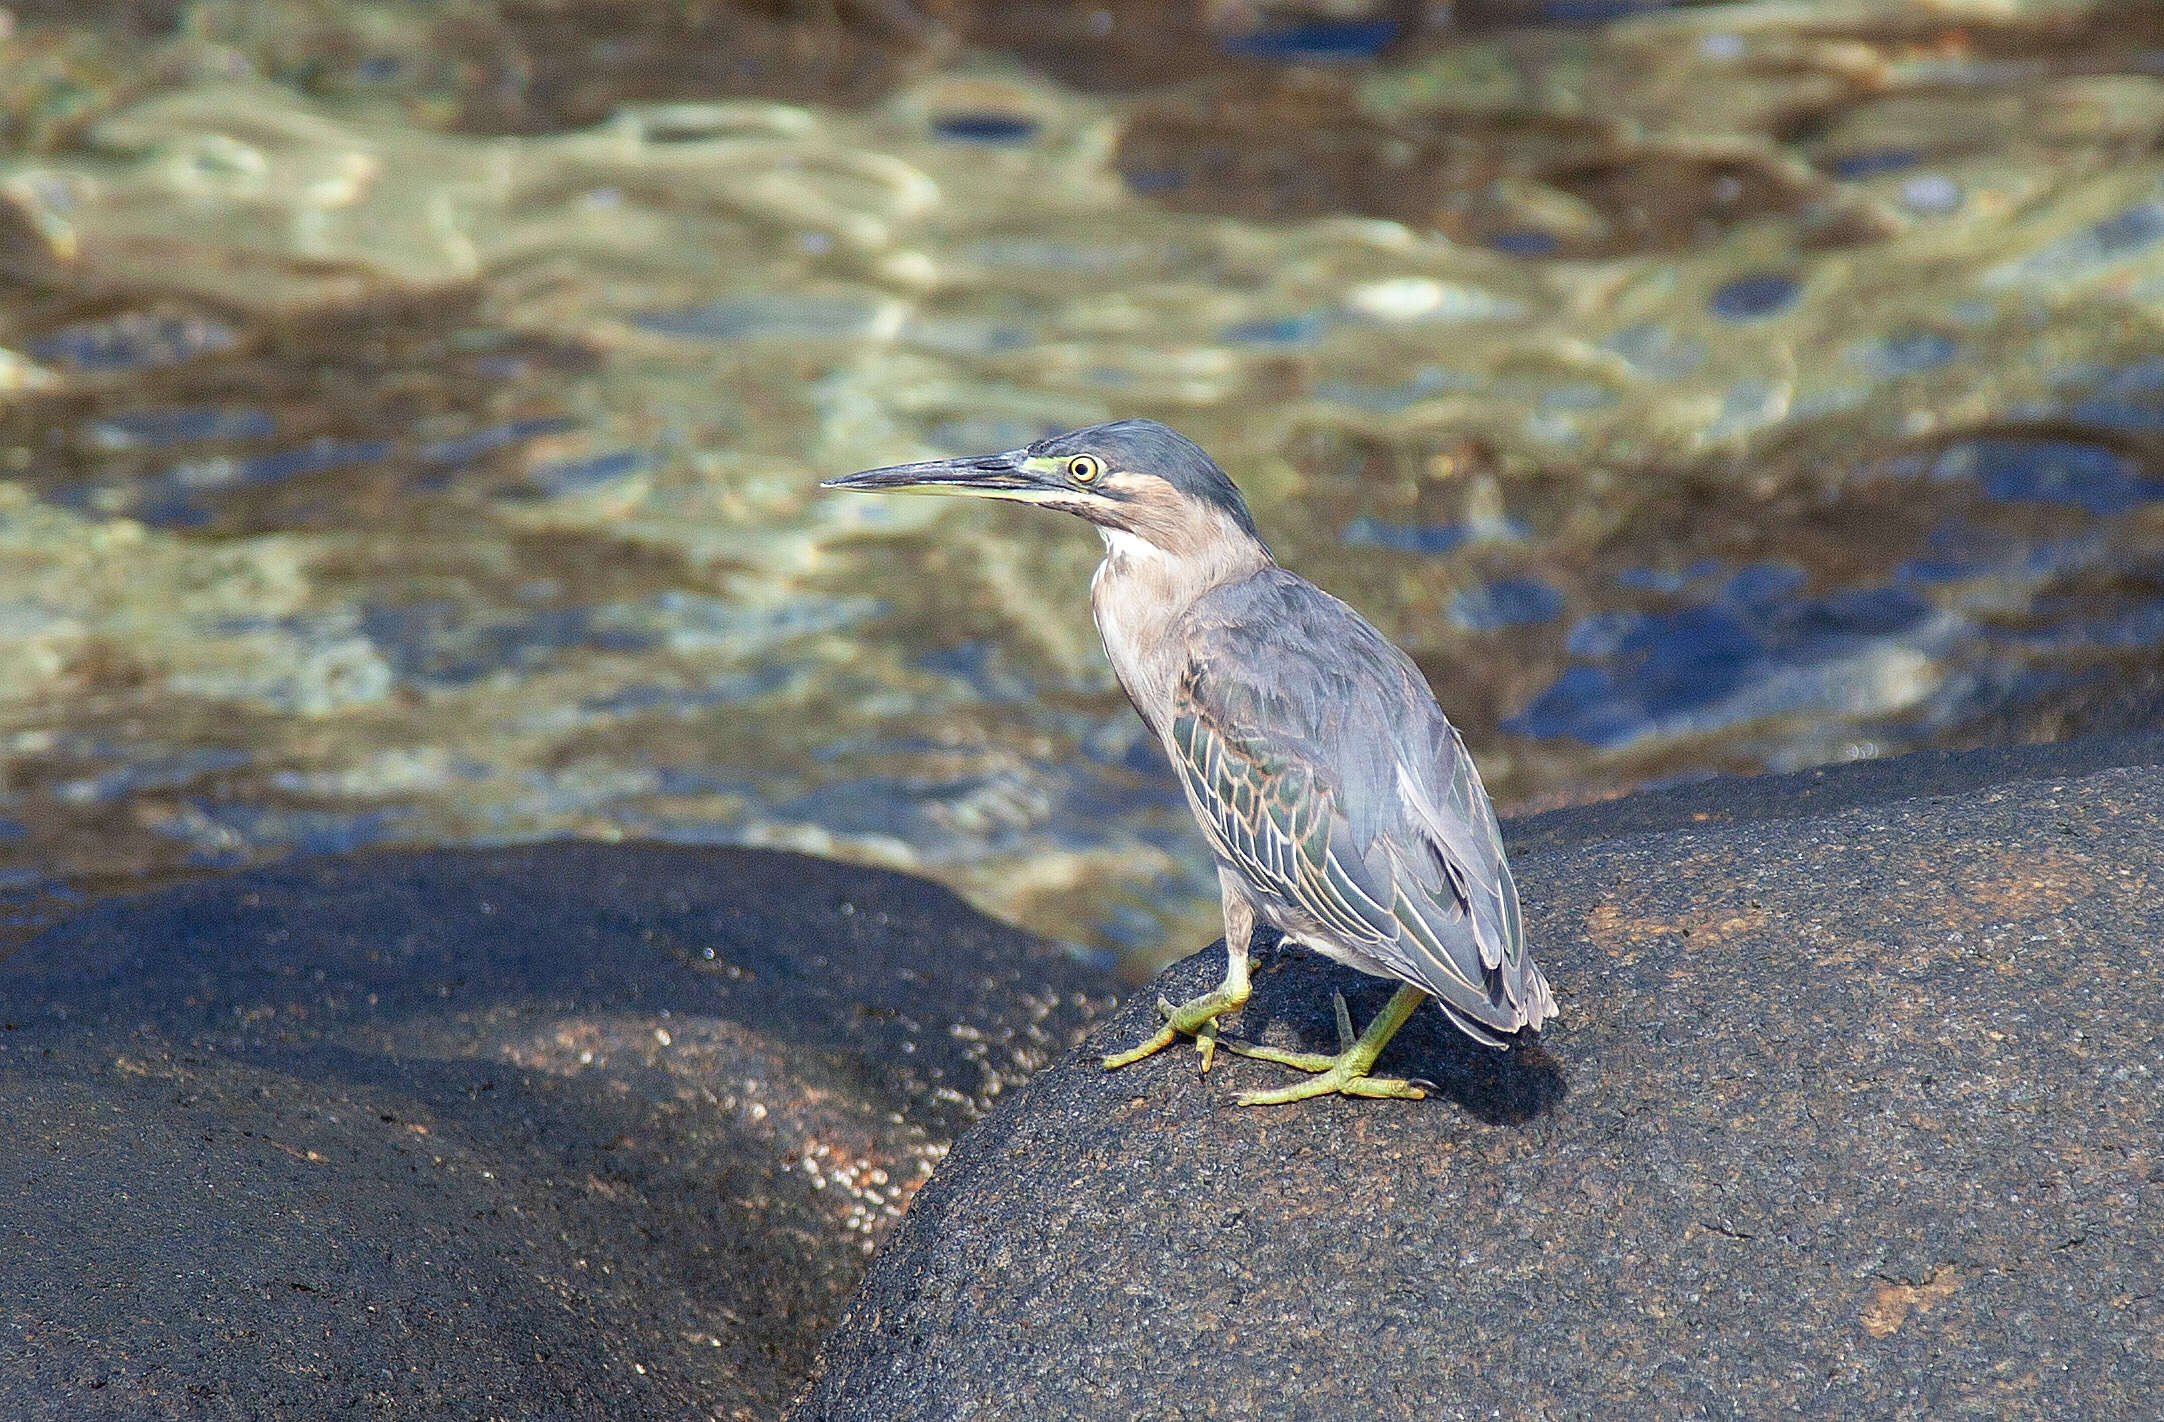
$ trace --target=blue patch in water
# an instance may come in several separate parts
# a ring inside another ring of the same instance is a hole
[[[881,836],[909,843],[923,843],[926,837],[927,807],[942,799],[963,797],[972,786],[962,782],[941,783],[894,775],[873,775],[824,786],[777,806],[769,813],[777,821],[815,824],[833,833]]]
[[[1662,324],[1647,322],[1620,329],[1600,344],[1624,358],[1639,373],[1656,378],[1678,378],[1692,374],[1702,366],[1709,352],[1703,342],[1682,336]]]
[[[1609,610],[1586,615],[1573,624],[1565,636],[1564,649],[1570,656],[1596,659],[1614,655],[1640,624],[1641,614],[1623,610]]]
[[[2085,619],[2060,630],[2060,638],[2071,640],[2082,650],[2146,651],[2164,644],[2164,600],[2152,600],[2145,603],[2122,609],[2106,617]]]
[[[657,793],[669,796],[756,795],[756,786],[733,767],[697,768],[678,766],[657,767]]]
[[[652,457],[644,451],[625,450],[584,458],[553,461],[535,466],[527,471],[527,481],[543,495],[553,498],[571,496],[588,492],[651,467]]]
[[[1559,615],[1563,604],[1562,594],[1544,583],[1529,578],[1506,578],[1460,592],[1451,601],[1447,615],[1461,629],[1474,632],[1490,632],[1512,627],[1546,623]]]
[[[914,661],[924,672],[964,682],[977,700],[989,704],[1010,704],[1033,703],[1039,699],[1038,690],[1032,683],[1003,664],[1006,660],[997,646],[987,641],[975,640],[927,652]]]
[[[0,818],[0,844],[17,843],[28,838],[29,832],[27,828],[16,821]]]
[[[249,765],[254,757],[244,751],[201,748],[113,768],[96,776],[60,782],[51,788],[52,798],[71,805],[104,805],[145,790],[171,789],[204,777]]]
[[[1541,394],[1539,401],[1539,411],[1550,414],[1580,412],[1611,408],[1619,403],[1619,398],[1611,389],[1592,381],[1571,381],[1550,388]]]
[[[2164,404],[2117,397],[2102,396],[2076,401],[2068,411],[2078,423],[2096,428],[2132,431],[2148,431],[2164,428]]]
[[[1350,521],[1340,532],[1340,541],[1348,546],[1377,547],[1400,552],[1433,554],[1448,552],[1469,541],[1523,541],[1528,535],[1526,527],[1517,519],[1508,517],[1482,524],[1420,525],[1392,523],[1363,516]]]
[[[2115,258],[2141,251],[2164,236],[2164,204],[2152,202],[2132,207],[2099,222],[2089,230],[2100,254]]]
[[[2164,201],[2154,200],[2129,207],[2076,233],[2037,249],[1999,269],[1988,281],[2054,282],[2081,279],[2146,250],[2164,236]]]
[[[1220,339],[1236,344],[1288,347],[1310,344],[1319,338],[1331,324],[1328,312],[1311,312],[1302,314],[1245,321],[1224,328],[1220,333]]]
[[[1763,611],[1777,606],[1807,581],[1807,573],[1797,565],[1781,562],[1762,562],[1746,566],[1733,576],[1721,593],[1722,599],[1743,607]]]
[[[1560,244],[1558,238],[1552,233],[1535,229],[1517,229],[1491,233],[1485,239],[1485,244],[1492,249],[1507,255],[1533,257],[1546,257],[1556,252]]]
[[[1628,568],[1616,574],[1615,581],[1621,586],[1631,589],[1669,594],[1677,593],[1690,583],[1707,577],[1720,570],[1720,564],[1712,558],[1699,558],[1680,571],[1645,568]]]
[[[1399,552],[1430,554],[1446,553],[1462,545],[1472,537],[1472,531],[1467,525],[1414,525],[1384,522],[1363,515],[1350,521],[1340,533],[1340,543],[1354,547],[1377,547]]]
[[[2144,393],[2164,393],[2164,357],[2152,356],[2134,362],[2110,373],[2104,387],[2106,393],[2121,395]]]
[[[259,858],[266,849],[306,854],[331,854],[351,851],[389,839],[412,814],[401,808],[380,808],[357,812],[314,811],[191,799],[188,816],[177,818],[162,826],[166,833],[199,842],[187,857],[196,868],[227,868]]]
[[[577,427],[577,421],[566,417],[547,417],[500,423],[457,438],[423,444],[415,453],[420,462],[438,465],[454,465],[466,463],[494,450],[542,436],[565,432]]]
[[[1766,563],[1740,571],[1712,601],[1657,613],[1609,612],[1582,619],[1567,636],[1566,649],[1578,659],[1523,710],[1503,723],[1507,731],[1537,739],[1565,738],[1608,750],[1654,735],[1700,733],[1763,717],[1823,710],[1838,677],[1784,675],[1834,663],[1876,641],[1910,633],[1933,615],[1933,605],[1908,588],[1893,586],[1853,590],[1818,598],[1792,598],[1800,586],[1798,569]]]
[[[1177,190],[1185,185],[1188,179],[1185,171],[1177,169],[1123,169],[1121,175],[1127,187],[1137,195],[1150,195]]]
[[[724,706],[748,702],[782,689],[791,679],[788,667],[769,662],[749,671],[720,673],[707,678],[701,686],[690,688],[649,685],[630,686],[606,695],[583,699],[579,704],[580,713],[593,717],[614,719],[635,716],[666,715],[682,717]]]
[[[861,335],[875,312],[869,301],[848,298],[789,295],[748,295],[717,300],[697,307],[640,313],[631,320],[640,329],[660,334],[718,342],[732,342],[758,339],[846,337]]]
[[[1932,612],[1932,605],[1911,590],[1888,586],[1847,590],[1816,599],[1803,599],[1784,611],[1766,610],[1779,620],[1785,640],[1800,640],[1807,645],[1830,639],[1891,637],[1913,628]]]
[[[2089,393],[2073,402],[2068,411],[2078,423],[2110,429],[2150,431],[2164,428],[2164,358],[2148,357],[2121,368],[2089,369],[2068,372],[2063,384],[2092,386]]]
[[[1959,353],[1959,346],[1954,340],[1940,333],[1919,329],[1907,329],[1891,333],[1882,339],[1865,343],[1854,352],[1852,360],[1873,375],[1882,378],[1889,378],[1936,369],[1953,361]]]
[[[267,438],[275,431],[271,415],[258,409],[227,409],[212,407],[187,407],[173,409],[130,411],[93,419],[82,428],[87,440],[108,451],[159,449],[178,444],[217,440],[246,440]]]
[[[1920,162],[1923,157],[1919,149],[1899,147],[1855,152],[1831,159],[1827,166],[1835,177],[1846,180],[1856,180],[1909,169]]]
[[[2121,455],[2099,446],[2043,439],[1994,439],[1973,441],[1951,447],[1933,468],[1936,479],[1973,477],[1986,497],[1995,501],[2078,507],[2095,516],[2117,515],[2145,503],[2164,500],[2164,481],[2141,477],[2138,466]]]
[[[1610,670],[1581,663],[1566,668],[1530,705],[1501,724],[1504,731],[1534,739],[1570,738],[1601,749],[1621,745],[1643,734],[1647,708],[1625,702],[1621,680]]]
[[[1628,17],[1642,11],[1662,8],[1672,0],[1546,0],[1541,7],[1540,18],[1547,22],[1563,24],[1601,24]]]
[[[320,440],[303,447],[262,455],[243,461],[237,466],[234,484],[247,487],[264,486],[352,465],[379,461],[390,453],[392,445],[385,441],[352,441]]]
[[[1917,557],[1905,561],[1896,568],[1893,579],[1898,583],[1941,584],[1960,581],[1991,571],[1991,565],[1984,561],[1954,557]]]
[[[1478,378],[1431,365],[1423,367],[1406,383],[1398,386],[1373,386],[1333,380],[1318,381],[1314,391],[1316,397],[1380,413],[1398,413],[1419,401],[1445,391],[1475,389],[1481,384]]]
[[[1792,276],[1775,273],[1757,273],[1733,280],[1715,291],[1709,301],[1709,309],[1717,316],[1731,320],[1747,320],[1762,319],[1777,314],[1792,305],[1800,292],[1800,285]]]
[[[966,112],[942,115],[932,121],[932,130],[936,137],[953,141],[993,145],[1026,145],[1039,133],[1041,126],[1037,120],[1021,116],[988,112]]]
[[[208,317],[154,317],[130,314],[68,326],[28,343],[29,355],[43,363],[66,365],[88,372],[126,372],[176,365],[203,355],[230,350],[238,341],[233,329]]]
[[[441,600],[400,605],[369,605],[362,610],[359,627],[404,684],[439,687],[464,687],[503,670],[524,671],[541,667],[564,650],[577,649],[628,652],[646,651],[656,645],[657,638],[630,628],[598,626],[590,608],[539,609],[516,618],[491,617],[473,608]]]
[[[1234,36],[1224,40],[1223,51],[1238,57],[1297,63],[1348,63],[1371,59],[1395,38],[1401,26],[1394,20],[1313,21]]]
[[[377,462],[389,455],[393,447],[388,441],[343,441],[323,439],[302,447],[245,458],[205,458],[185,462],[122,487],[127,495],[118,510],[110,507],[98,496],[112,485],[83,484],[55,491],[54,502],[70,507],[125,512],[154,527],[191,528],[206,525],[215,513],[219,497],[240,490],[264,487],[349,466]]]

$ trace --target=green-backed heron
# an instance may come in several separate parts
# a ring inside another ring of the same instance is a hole
[[[1120,684],[1171,760],[1218,864],[1228,970],[1219,988],[1176,1006],[1159,999],[1165,1025],[1143,1044],[1105,1059],[1106,1068],[1126,1066],[1189,1034],[1197,1039],[1206,1073],[1219,1042],[1217,1021],[1249,1000],[1249,941],[1258,918],[1330,958],[1403,985],[1357,1039],[1342,995],[1335,999],[1341,1049],[1336,1055],[1295,1053],[1224,1038],[1226,1050],[1315,1073],[1285,1088],[1242,1095],[1241,1104],[1278,1104],[1327,1093],[1419,1099],[1422,1084],[1368,1075],[1385,1044],[1428,996],[1473,1039],[1497,1047],[1519,1029],[1537,1029],[1556,1011],[1550,988],[1524,948],[1518,899],[1493,810],[1468,751],[1413,663],[1350,607],[1274,563],[1235,484],[1192,441],[1153,421],[1127,420],[1062,434],[1009,453],[881,468],[827,481],[827,488],[971,495],[1033,503],[1079,515],[1096,526],[1107,550],[1091,584],[1094,619]]]

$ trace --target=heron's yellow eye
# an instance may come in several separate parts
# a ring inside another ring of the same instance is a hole
[[[1071,479],[1078,483],[1087,484],[1094,482],[1100,475],[1102,468],[1100,461],[1089,455],[1078,455],[1069,460],[1068,471]]]

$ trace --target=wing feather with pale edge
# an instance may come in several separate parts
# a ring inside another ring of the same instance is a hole
[[[1263,667],[1245,641],[1251,621],[1207,622],[1193,636],[1193,654],[1176,686],[1169,730],[1174,762],[1215,850],[1258,886],[1355,950],[1437,997],[1456,1024],[1478,1040],[1499,1046],[1501,1034],[1541,1022],[1554,1011],[1550,990],[1524,949],[1518,901],[1492,809],[1467,751],[1408,661],[1347,607],[1287,573],[1272,579],[1276,664]]]

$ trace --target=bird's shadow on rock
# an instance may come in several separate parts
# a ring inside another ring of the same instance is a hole
[[[1429,1096],[1448,1100],[1490,1125],[1524,1125],[1559,1105],[1569,1090],[1561,1064],[1529,1033],[1500,1050],[1476,1043],[1455,1027],[1441,1010],[1425,1005],[1394,1035],[1375,1067],[1376,1075],[1417,1079],[1433,1086]],[[1348,1001],[1356,1033],[1374,1019],[1395,990],[1395,985],[1335,963],[1303,947],[1257,941],[1253,951],[1255,986],[1236,1031],[1251,1040],[1302,1051],[1335,1052],[1339,1048],[1332,994],[1342,992]]]

